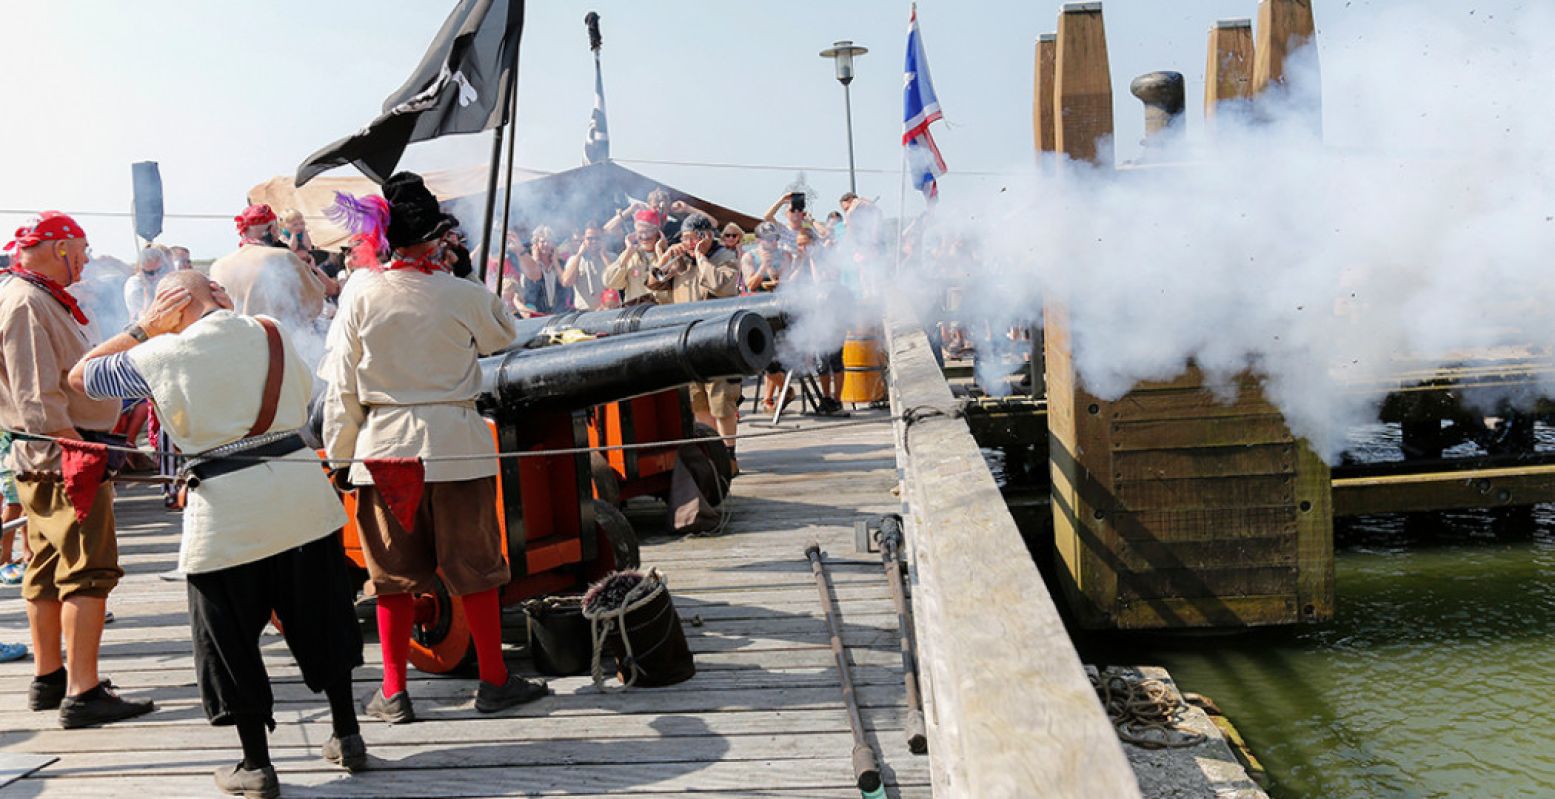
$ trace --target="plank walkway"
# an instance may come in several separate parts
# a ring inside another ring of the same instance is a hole
[[[329,734],[327,705],[307,691],[279,636],[267,632],[265,652],[278,695],[272,753],[287,797],[653,796],[836,797],[855,795],[849,758],[851,743],[825,624],[803,548],[814,539],[827,551],[866,722],[881,754],[890,797],[929,797],[928,758],[910,755],[899,730],[903,695],[894,615],[877,557],[853,552],[853,520],[899,508],[890,424],[837,428],[831,421],[807,419],[808,433],[742,441],[728,528],[720,538],[645,539],[642,561],[665,571],[697,661],[698,676],[678,686],[602,695],[584,677],[552,679],[557,695],[504,714],[481,716],[473,711],[473,677],[433,677],[412,671],[411,691],[423,722],[397,727],[362,719],[374,769],[351,777],[319,758],[319,747]],[[117,619],[105,632],[102,670],[130,695],[155,697],[160,710],[133,722],[74,732],[57,729],[57,715],[24,710],[31,661],[0,665],[0,751],[58,755],[59,761],[0,790],[0,797],[212,796],[211,770],[241,757],[234,730],[208,727],[199,705],[189,646],[184,585],[156,577],[176,563],[177,522],[146,489],[129,489],[119,499],[121,551],[127,577],[109,601]],[[26,640],[25,612],[15,588],[0,588],[0,640]],[[380,677],[378,646],[368,642],[365,666],[356,672],[359,696],[367,697]],[[527,673],[520,625],[508,633],[510,662]],[[628,514],[651,525],[652,508],[635,507]],[[853,418],[884,417],[884,411],[864,411]]]

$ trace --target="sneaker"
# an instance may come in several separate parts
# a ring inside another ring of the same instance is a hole
[[[365,770],[368,765],[365,743],[360,734],[349,735],[342,739],[332,734],[322,748],[322,755],[327,761],[343,767],[353,773]]]
[[[66,729],[72,729],[110,723],[143,715],[156,709],[152,700],[128,700],[121,698],[111,684],[105,680],[92,690],[76,696],[65,696],[59,706],[61,726]]]
[[[0,584],[9,585],[19,585],[22,581],[25,570],[25,565],[17,562],[13,562],[0,567]]]
[[[223,793],[245,797],[245,799],[278,799],[280,795],[280,787],[278,777],[273,766],[267,766],[257,769],[245,769],[241,761],[235,765],[217,768],[213,775],[216,785]]]
[[[62,679],[56,683],[43,681],[35,676],[29,687],[28,698],[28,707],[32,712],[58,709],[65,696],[67,683]]]
[[[541,698],[551,693],[546,682],[527,680],[517,675],[511,675],[506,683],[500,686],[481,681],[476,692],[475,710],[482,713],[493,713]]]
[[[28,649],[26,645],[21,643],[0,643],[0,662],[9,662],[23,659],[27,657],[28,653]]]
[[[390,697],[384,697],[381,688],[374,691],[372,698],[365,707],[365,712],[390,724],[400,724],[415,722],[415,714],[411,700],[406,691],[401,691]]]

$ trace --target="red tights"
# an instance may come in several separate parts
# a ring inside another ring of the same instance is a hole
[[[406,689],[406,675],[411,631],[414,621],[414,600],[409,593],[378,596],[377,617],[383,665],[382,695],[389,697]],[[475,646],[481,680],[496,685],[506,684],[508,672],[503,658],[501,640],[501,613],[497,588],[462,596],[462,602]]]

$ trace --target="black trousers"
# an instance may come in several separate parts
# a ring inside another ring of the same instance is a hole
[[[318,693],[340,680],[349,680],[353,669],[363,664],[363,644],[353,607],[355,591],[338,535],[332,535],[254,562],[213,572],[188,575],[187,581],[195,667],[204,710],[212,725],[233,725],[239,717],[260,718],[273,728],[273,694],[258,643],[273,610],[282,625],[284,637],[309,689]]]

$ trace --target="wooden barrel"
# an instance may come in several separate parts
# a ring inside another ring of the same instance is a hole
[[[876,337],[872,334],[850,332],[845,340],[843,350],[843,362],[844,370],[841,401],[853,403],[870,403],[884,399],[886,395],[884,376],[885,360]]]

